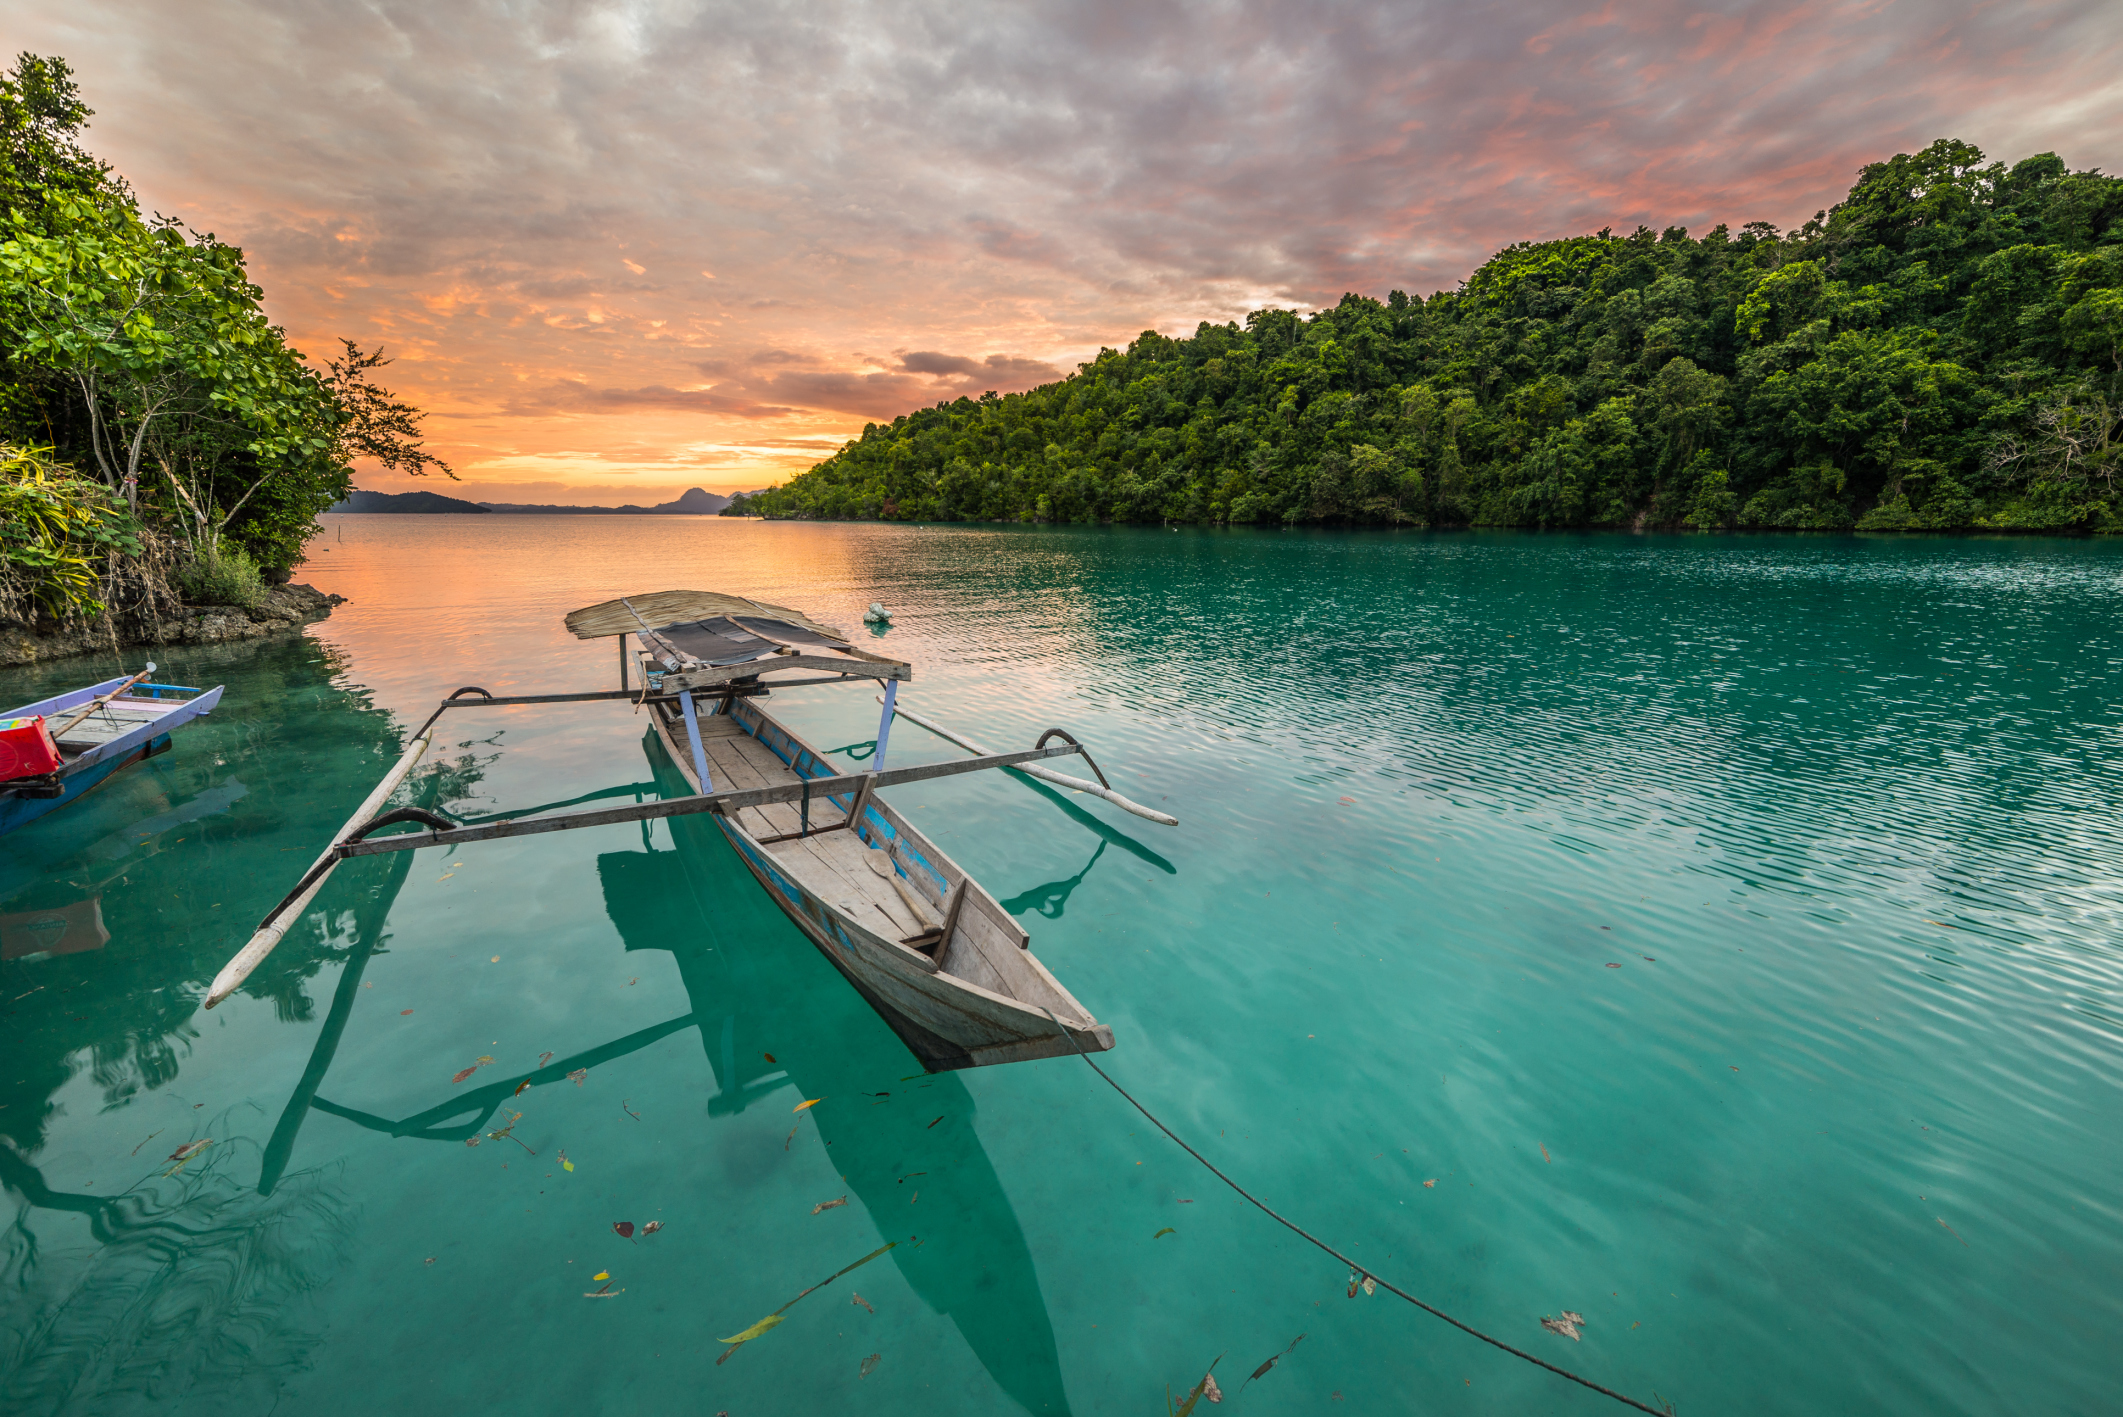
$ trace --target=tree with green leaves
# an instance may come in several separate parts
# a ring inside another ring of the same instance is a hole
[[[195,562],[220,564],[227,552],[285,580],[321,510],[347,495],[357,460],[413,475],[453,472],[421,445],[420,412],[374,382],[386,359],[349,343],[320,369],[295,350],[263,311],[263,292],[249,277],[240,250],[169,220],[144,220],[122,180],[81,148],[80,133],[89,115],[63,60],[24,54],[0,81],[0,408],[0,441],[49,443],[59,457],[91,472],[151,534],[174,535]]]

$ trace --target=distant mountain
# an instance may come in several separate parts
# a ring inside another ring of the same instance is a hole
[[[490,511],[511,514],[572,515],[636,515],[671,514],[714,515],[729,504],[730,499],[695,487],[688,490],[674,501],[647,507],[631,504],[614,507],[543,504],[485,503],[479,505]]]
[[[631,504],[615,507],[544,504],[525,504],[465,501],[426,491],[390,494],[356,490],[344,501],[326,509],[332,512],[374,513],[488,513],[562,515],[638,515],[669,514],[716,515],[729,505],[732,499],[692,487],[674,501],[647,507]]]
[[[487,506],[426,491],[389,494],[356,490],[347,499],[328,508],[331,513],[452,513],[483,514],[492,510]]]

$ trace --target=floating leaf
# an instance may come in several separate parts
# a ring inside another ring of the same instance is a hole
[[[612,1227],[617,1234],[631,1241],[634,1235],[635,1228],[633,1222],[629,1221],[613,1222]]]
[[[414,1010],[410,1008],[401,1010],[401,1016],[410,1015]]]
[[[1422,1183],[1425,1188],[1434,1188],[1437,1184],[1435,1178],[1426,1180]]]
[[[652,1220],[643,1226],[641,1232],[643,1237],[656,1233],[663,1228],[664,1223],[659,1220]]]
[[[866,1378],[877,1366],[881,1360],[881,1354],[873,1353],[863,1360],[860,1366],[859,1377]]]
[[[826,1099],[822,1098],[805,1100],[792,1109],[792,1112],[800,1112],[818,1104],[818,1103]]]
[[[563,1149],[558,1152],[558,1158],[565,1171],[572,1172],[574,1168],[574,1164],[569,1159]]]
[[[931,1129],[944,1119],[940,1116],[933,1121],[924,1129]]]
[[[1356,1273],[1352,1272],[1347,1289],[1347,1297],[1353,1299],[1359,1292],[1361,1281]]]
[[[1172,1410],[1172,1417],[1188,1417],[1202,1398],[1213,1386],[1213,1377],[1209,1374],[1205,1374],[1204,1378],[1193,1387],[1184,1403]],[[1211,1365],[1211,1373],[1216,1362],[1220,1362],[1222,1354]],[[1220,1391],[1215,1400],[1221,1402]],[[1171,1402],[1168,1396],[1168,1410]]]
[[[519,1095],[532,1086],[531,1080],[527,1078],[519,1082],[518,1086],[513,1091],[512,1096]]]
[[[873,1307],[861,1297],[859,1293],[855,1293],[852,1300],[852,1304],[861,1306],[874,1315],[875,1311]]]
[[[1363,1293],[1368,1297],[1376,1294],[1377,1282],[1374,1277],[1367,1275],[1364,1279],[1362,1285]]]
[[[550,1050],[540,1053],[539,1064],[541,1068],[545,1066],[554,1055]]]
[[[452,1085],[461,1083],[477,1072],[477,1065],[465,1068],[451,1078]]]
[[[465,1144],[468,1148],[475,1147],[480,1144],[481,1138],[476,1135],[467,1139]]]
[[[1552,1159],[1546,1151],[1544,1144],[1538,1144],[1544,1158],[1544,1162],[1552,1164]]]
[[[1212,1375],[1205,1375],[1203,1382],[1204,1396],[1212,1403],[1221,1403],[1224,1398]]]
[[[1153,1239],[1160,1238],[1165,1235],[1176,1233],[1175,1228],[1169,1226],[1160,1229],[1153,1235]]]
[[[578,1087],[582,1086],[587,1076],[587,1069],[578,1069],[567,1074],[567,1079],[576,1083]]]
[[[211,1138],[206,1138],[187,1143],[179,1147],[165,1159],[172,1161],[182,1161],[190,1158],[213,1143]]]
[[[1553,1333],[1567,1337],[1573,1341],[1581,1341],[1577,1317],[1567,1310],[1561,1319],[1544,1316],[1540,1319],[1541,1327]]]
[[[771,1065],[778,1065],[774,1056],[770,1053],[763,1053],[764,1060]]]
[[[592,1276],[594,1282],[602,1282],[610,1279],[610,1275],[608,1271],[601,1271]]]
[[[720,1341],[730,1345],[716,1360],[718,1367],[727,1360],[741,1344],[762,1334],[782,1321],[782,1315],[797,1302],[811,1293],[832,1283],[844,1275],[872,1261],[897,1246],[898,1242],[890,1242],[841,1269],[834,1274],[802,1291],[794,1298],[738,1336]]]
[[[476,1061],[476,1065],[484,1065],[493,1063],[496,1060],[490,1055],[481,1055]]]
[[[847,1205],[847,1197],[844,1195],[839,1198],[820,1203],[814,1207],[812,1214],[815,1215],[827,1210]]]
[[[747,1342],[764,1334],[784,1321],[783,1314],[776,1313],[768,1315],[737,1335],[718,1340],[733,1346]]]
[[[498,963],[500,956],[496,955],[491,958],[490,963]]]
[[[1246,1384],[1242,1384],[1242,1388],[1267,1374],[1302,1341],[1306,1334],[1300,1333],[1285,1350],[1262,1363],[1249,1377]]]

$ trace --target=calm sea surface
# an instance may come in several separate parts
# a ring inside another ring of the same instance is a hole
[[[202,1013],[203,986],[304,868],[443,692],[612,688],[614,646],[567,637],[563,613],[618,594],[683,586],[745,592],[854,628],[873,598],[896,612],[879,646],[917,666],[901,701],[998,750],[1071,728],[1122,790],[1181,818],[1172,830],[996,772],[893,792],[1029,929],[1040,958],[1115,1034],[1114,1077],[1266,1201],[1433,1305],[1602,1383],[1694,1413],[2112,1413],[2123,1378],[2123,755],[2123,545],[2078,542],[904,528],[687,519],[330,517],[302,578],[352,601],[298,639],[159,654],[165,680],[229,687],[221,710],[84,802],[1,841],[0,1376],[10,1414],[1156,1413],[1216,1361],[1229,1411],[1507,1414],[1621,1411],[1386,1295],[1347,1297],[1348,1272],[1227,1192],[1072,1058],[929,1077],[696,818],[364,859],[345,866],[241,996]],[[453,712],[445,751],[405,798],[462,814],[678,789],[624,704]],[[771,700],[814,743],[866,753],[878,710],[863,690],[811,688]],[[116,658],[0,673],[0,708],[117,671]],[[87,950],[37,958],[23,918],[66,907]],[[888,1241],[898,1248],[805,1297],[723,1364],[719,1343]],[[889,747],[895,766],[960,754],[904,720]],[[546,1055],[582,1073],[515,1092]],[[1539,1326],[1566,1308],[1586,1318],[1580,1343]]]

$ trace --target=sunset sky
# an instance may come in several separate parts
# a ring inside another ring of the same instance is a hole
[[[1841,196],[1861,164],[1953,135],[2007,161],[2054,149],[2073,167],[2123,168],[2123,7],[2114,0],[1816,0],[1812,3],[1155,3],[633,4],[31,0],[10,7],[9,47],[67,57],[96,116],[88,140],[132,182],[143,204],[245,247],[274,317],[314,357],[343,335],[388,351],[387,384],[430,410],[430,443],[457,466],[464,485],[361,476],[375,490],[611,504],[764,486],[812,464],[864,425],[943,398],[1041,384],[1149,327],[1173,335],[1268,304],[1312,309],[1343,294],[1451,289],[1497,246],[1612,227],[1800,222]]]

